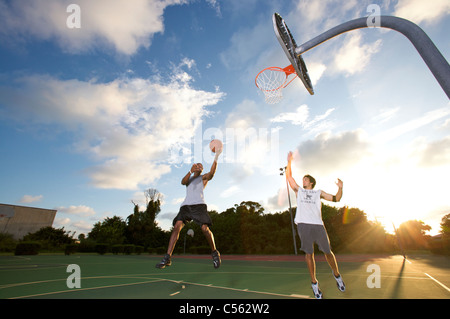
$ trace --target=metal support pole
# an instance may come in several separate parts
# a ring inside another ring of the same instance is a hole
[[[187,233],[185,233],[184,238],[184,246],[183,255],[187,254],[186,253],[186,241]]]
[[[401,33],[408,38],[417,50],[432,73],[450,100],[450,65],[429,37],[420,27],[408,20],[392,16],[380,16],[380,27],[392,29]],[[306,42],[295,49],[295,54],[300,55],[328,40],[338,35],[355,29],[368,28],[367,17],[349,21],[335,27]]]
[[[294,254],[296,255],[298,254],[297,250],[296,239],[295,231],[294,222],[292,211],[290,196],[288,181],[286,175],[286,183],[288,198],[289,205],[289,209],[291,221],[292,230],[294,249]],[[283,172],[279,174],[283,176],[286,170],[286,167],[282,168],[279,170]]]
[[[292,232],[293,236],[294,248],[295,255],[297,255],[298,254],[297,249],[296,241],[295,230],[293,217],[291,204],[289,188],[287,179],[286,178],[287,190],[288,194],[289,208],[291,220]]]
[[[405,260],[406,258],[406,251],[405,251],[401,242],[401,238],[400,237],[397,229],[393,221],[391,221],[391,222],[393,226],[394,230],[397,240],[399,248],[404,258]]]

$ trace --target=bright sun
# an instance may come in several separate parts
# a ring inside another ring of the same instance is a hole
[[[365,211],[369,219],[380,221],[388,232],[393,233],[395,228],[404,222],[410,220],[419,220],[432,227],[430,234],[438,234],[440,229],[439,221],[442,216],[436,216],[436,212],[443,211],[442,207],[450,207],[447,193],[449,188],[450,167],[422,167],[412,160],[405,158],[394,165],[370,163],[365,163],[358,168],[354,168],[344,181],[344,204],[353,207],[357,207]]]

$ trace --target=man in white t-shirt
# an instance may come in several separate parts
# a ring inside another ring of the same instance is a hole
[[[314,178],[309,175],[304,175],[302,183],[303,187],[300,187],[292,176],[291,163],[293,156],[292,152],[288,153],[288,164],[286,170],[286,175],[290,186],[295,192],[297,199],[297,209],[295,219],[301,241],[301,250],[305,252],[305,257],[311,278],[311,283],[314,294],[317,299],[322,299],[323,295],[319,287],[315,271],[314,248],[314,242],[325,255],[327,261],[330,266],[338,288],[341,292],[345,292],[345,285],[339,272],[335,256],[331,250],[328,236],[322,220],[321,203],[322,198],[329,201],[338,202],[342,197],[343,191],[343,183],[339,178],[337,183],[338,191],[335,196],[320,190],[314,190],[316,182]]]

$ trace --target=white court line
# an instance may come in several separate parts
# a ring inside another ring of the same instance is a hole
[[[14,299],[27,298],[41,296],[47,295],[58,294],[73,292],[77,292],[82,291],[99,289],[108,288],[119,287],[135,285],[144,284],[162,281],[164,281],[160,279],[155,279],[157,280],[154,280],[139,282],[123,284],[112,285],[86,288],[78,288],[74,290],[69,290],[57,291],[45,293],[31,295],[23,296],[19,296],[8,298],[9,299]]]
[[[430,275],[426,273],[423,273],[426,275],[431,279],[437,283],[441,286],[446,290],[449,292],[450,292],[450,289],[445,285],[436,279],[434,278]]]
[[[446,290],[449,292],[450,292],[450,289],[445,285],[427,273],[424,273],[425,275],[434,281],[441,286]],[[405,258],[405,260],[409,262],[411,265],[412,263],[412,262]]]
[[[235,288],[220,286],[216,286],[211,284],[207,285],[205,284],[195,283],[183,281],[183,283],[197,286],[214,288],[219,289],[235,291],[242,292],[246,292],[259,294],[275,296],[299,298],[301,298],[312,299],[308,296],[292,294],[284,294],[267,292],[244,289]],[[164,280],[171,281],[173,280],[166,279]]]

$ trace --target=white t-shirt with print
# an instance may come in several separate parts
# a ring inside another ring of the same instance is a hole
[[[321,190],[307,190],[300,187],[297,194],[297,206],[296,215],[294,220],[296,224],[302,223],[309,224],[323,225],[322,215],[321,210],[321,202],[320,198],[321,194]]]

